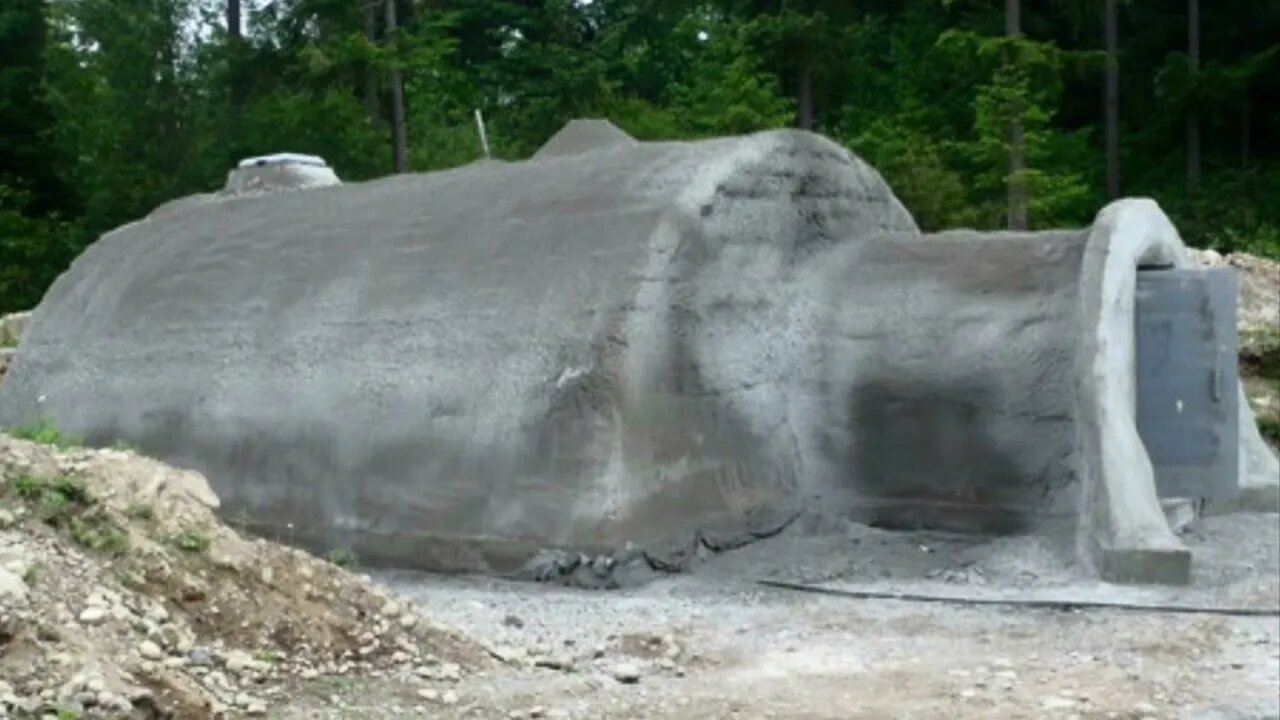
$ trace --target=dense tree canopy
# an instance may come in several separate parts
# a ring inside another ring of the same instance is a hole
[[[924,227],[1005,227],[1017,202],[1033,228],[1083,225],[1108,198],[1108,167],[1122,194],[1153,196],[1169,209],[1192,244],[1280,254],[1280,0],[1223,0],[1211,3],[1138,0],[62,0],[6,0],[0,7],[0,312],[32,306],[76,254],[95,237],[178,195],[217,188],[235,159],[261,152],[289,151],[321,154],[349,181],[375,177],[395,168],[397,130],[411,171],[464,165],[482,156],[473,112],[483,112],[495,156],[524,158],[570,117],[604,117],[644,139],[706,137],[783,126],[811,127],[844,143],[879,167]],[[1117,98],[1116,143],[1106,143],[1107,96]],[[1107,54],[1107,13],[1114,12],[1116,51]],[[1109,60],[1117,82],[1104,93]]]

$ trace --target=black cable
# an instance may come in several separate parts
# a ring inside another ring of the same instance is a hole
[[[1073,610],[1109,610],[1166,614],[1194,614],[1251,617],[1280,617],[1280,608],[1205,607],[1102,602],[1098,601],[1013,599],[951,597],[936,595],[838,589],[820,586],[770,580],[756,580],[756,584],[767,587],[857,599],[873,599],[909,602],[938,603],[968,606],[996,606],[1066,611]]]

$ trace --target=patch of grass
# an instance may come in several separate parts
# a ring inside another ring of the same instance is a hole
[[[45,484],[43,480],[29,475],[19,475],[14,482],[14,489],[21,498],[28,501],[36,501],[43,493]]]
[[[65,497],[71,502],[79,504],[88,504],[90,501],[90,497],[86,487],[83,482],[75,479],[63,476],[59,476],[52,479],[50,484],[53,491]]]
[[[62,432],[53,422],[46,418],[40,418],[34,422],[9,431],[10,436],[20,439],[64,449],[84,446],[84,441],[80,437]]]
[[[36,515],[44,522],[52,526],[67,529],[73,540],[80,545],[89,549],[114,555],[122,554],[128,547],[128,534],[107,516],[101,507],[94,507],[91,495],[82,481],[64,476],[41,478],[28,475],[23,475],[16,478],[13,484],[14,491],[23,500],[34,505]]]
[[[117,439],[110,445],[110,449],[120,451],[138,453],[137,448],[122,439]]]
[[[72,709],[59,709],[56,716],[57,720],[80,720],[81,716],[80,712]]]
[[[45,491],[37,504],[36,513],[42,521],[55,526],[60,524],[73,510],[73,506],[66,496],[59,493]]]
[[[38,582],[41,572],[41,568],[39,564],[34,564],[27,567],[22,576],[23,581],[28,585],[31,586]]]
[[[357,558],[355,554],[350,551],[339,548],[334,548],[328,553],[327,557],[328,561],[337,566],[347,568],[355,566],[357,562]]]
[[[130,518],[149,522],[155,520],[155,513],[151,506],[143,504],[136,504],[129,507],[127,513]]]
[[[128,547],[128,536],[124,531],[102,516],[73,517],[70,523],[70,532],[74,540],[81,545],[92,550],[114,556],[118,556],[124,553]]]
[[[186,552],[197,553],[202,553],[208,550],[211,544],[211,540],[207,537],[195,531],[188,530],[181,533],[174,538],[174,544],[180,549]]]
[[[57,525],[79,509],[90,504],[91,499],[87,489],[82,482],[68,477],[39,478],[28,475],[22,475],[15,479],[14,488],[19,497],[36,505],[36,514],[46,523]]]
[[[254,654],[254,660],[271,665],[276,665],[285,657],[281,652],[274,650],[261,650]]]

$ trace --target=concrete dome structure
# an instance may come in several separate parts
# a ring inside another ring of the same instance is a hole
[[[655,568],[679,567],[699,544],[723,547],[771,532],[801,513],[842,515],[893,526],[1050,533],[1109,578],[1184,581],[1189,557],[1165,523],[1133,416],[1132,299],[1136,266],[1153,259],[1180,266],[1187,261],[1176,232],[1153,202],[1128,200],[1108,207],[1087,230],[1029,234],[921,233],[875,170],[825,138],[792,130],[692,143],[639,143],[600,123],[576,123],[528,163],[480,163],[455,170],[286,193],[186,202],[103,236],[49,290],[0,389],[0,424],[16,425],[43,416],[98,443],[122,438],[153,455],[206,472],[230,516],[319,549],[350,547],[364,560],[446,570],[512,571],[551,548],[599,554]],[[1271,502],[1277,465],[1249,423],[1240,445],[1247,498]]]

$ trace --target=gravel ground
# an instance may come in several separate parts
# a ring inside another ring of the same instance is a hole
[[[853,526],[815,536],[788,535],[707,560],[696,572],[624,591],[596,592],[479,578],[447,578],[388,572],[376,578],[431,610],[433,616],[489,644],[508,661],[496,670],[469,676],[453,687],[457,703],[441,708],[438,717],[687,718],[1197,718],[1280,718],[1280,619],[1099,611],[1036,610],[856,600],[765,588],[749,581],[761,577],[817,582],[833,587],[990,597],[1028,597],[1273,608],[1280,603],[1280,527],[1276,514],[1208,518],[1183,535],[1197,557],[1195,584],[1187,589],[1115,586],[1093,581],[1029,537],[987,542],[938,534],[889,533]],[[349,701],[342,717],[376,717],[378,702],[370,701],[362,716]],[[369,698],[379,697],[367,688],[355,692]]]

